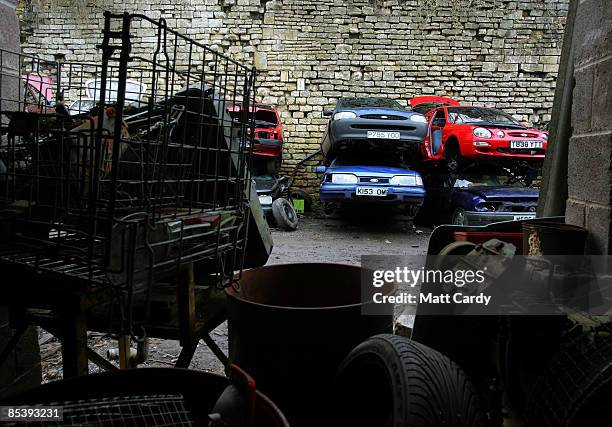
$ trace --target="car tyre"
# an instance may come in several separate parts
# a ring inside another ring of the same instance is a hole
[[[283,198],[277,198],[272,204],[272,213],[277,226],[284,230],[289,231],[294,231],[297,227],[298,221],[298,217],[291,203],[287,199]]]
[[[290,190],[291,199],[297,199],[304,200],[304,211],[307,212],[311,211],[313,202],[312,197],[305,191],[301,189],[297,188]]]
[[[458,209],[455,209],[452,215],[451,223],[454,225],[464,226],[466,225],[466,221],[465,210],[461,208],[456,208]]]
[[[447,145],[444,149],[443,156],[447,163],[449,171],[452,173],[456,172],[460,167],[463,162],[463,158],[461,154],[460,149],[457,143],[450,142],[445,145]]]
[[[486,425],[485,415],[482,410],[474,387],[462,370],[446,356],[426,346],[409,339],[394,335],[384,334],[375,336],[358,345],[345,359],[339,368],[335,384],[334,394],[339,400],[339,406],[335,403],[335,411],[343,418],[334,425],[359,425],[396,427],[413,426],[446,426],[453,427],[482,426]]]

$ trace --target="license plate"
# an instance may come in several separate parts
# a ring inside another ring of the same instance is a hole
[[[367,131],[367,137],[373,139],[386,139],[399,140],[400,138],[400,132],[382,131]]]
[[[383,197],[387,195],[387,188],[367,187],[357,187],[356,191],[356,195],[359,196],[366,196]]]
[[[270,196],[259,196],[259,200],[261,205],[271,205],[272,203],[272,197]]]
[[[544,146],[542,141],[517,140],[515,141],[510,141],[510,148],[513,149],[540,149]]]
[[[514,215],[514,217],[513,217],[515,221],[518,220],[525,220],[535,218],[535,214],[527,214],[525,215]]]

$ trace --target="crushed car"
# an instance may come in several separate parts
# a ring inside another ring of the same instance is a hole
[[[396,100],[378,97],[371,97],[353,98],[345,97],[338,100],[334,109],[327,109],[322,112],[325,117],[330,117],[321,145],[321,150],[324,156],[330,161],[338,155],[344,153],[366,152],[373,151],[377,152],[400,153],[406,158],[416,158],[419,152],[427,130],[427,120],[423,114],[407,110]]]
[[[428,128],[421,154],[423,159],[430,160],[444,159],[454,167],[465,164],[467,159],[492,159],[505,161],[522,160],[536,160],[543,161],[548,144],[548,132],[528,127],[506,113],[498,109],[478,106],[464,106],[449,98],[429,96],[411,98],[410,104],[414,110],[424,112],[428,120]]]
[[[297,228],[298,216],[293,206],[291,197],[292,193],[290,189],[291,182],[289,178],[279,174],[282,163],[282,156],[284,141],[282,123],[277,109],[270,105],[258,103],[250,103],[248,113],[254,113],[254,122],[252,156],[250,171],[264,215],[269,224],[280,228],[286,231],[292,231]],[[239,102],[228,102],[226,106],[227,111],[234,121],[239,122],[244,108],[243,104]]]
[[[437,173],[425,175],[425,183],[427,194],[422,209],[419,214],[419,221],[440,224],[448,223],[456,225],[484,225],[496,222],[507,221],[525,220],[535,218],[540,189],[531,186],[530,177],[518,177],[505,168],[482,164],[475,168],[469,168],[460,173],[454,174]]]
[[[269,173],[273,173],[282,167],[282,153],[284,142],[282,121],[278,112],[274,106],[260,103],[253,103],[249,111],[255,113],[255,122],[253,140],[253,155],[262,157],[268,160],[267,168]],[[236,102],[228,105],[227,110],[230,115],[233,119],[238,120],[243,107],[241,103]]]

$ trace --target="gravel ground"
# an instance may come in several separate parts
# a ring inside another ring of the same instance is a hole
[[[274,248],[267,265],[302,262],[324,262],[360,265],[360,256],[365,255],[418,255],[425,254],[428,240],[431,230],[412,227],[410,223],[403,222],[391,217],[374,216],[353,218],[324,218],[318,214],[300,218],[299,229],[293,232],[273,231]],[[60,343],[51,335],[41,329],[40,338],[44,382],[62,379]],[[150,339],[149,359],[144,366],[172,366],[181,352],[177,341],[156,339]],[[205,344],[201,343],[197,349],[190,368],[218,373],[223,373],[222,365]],[[117,342],[102,334],[89,333],[89,346],[104,356],[108,349],[115,346]],[[225,322],[210,334],[221,349],[227,354],[227,326]],[[98,367],[90,363],[90,372],[101,371]]]

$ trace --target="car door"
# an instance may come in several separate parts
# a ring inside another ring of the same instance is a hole
[[[440,108],[429,112],[430,116],[428,132],[426,139],[426,148],[428,153],[428,157],[434,159],[440,159],[444,138],[444,128],[447,122],[444,108]]]

